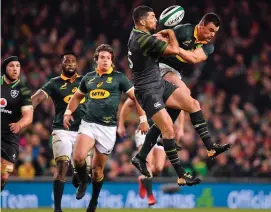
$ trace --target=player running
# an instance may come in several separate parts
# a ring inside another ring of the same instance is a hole
[[[76,57],[74,53],[70,52],[71,53],[65,53],[62,57],[62,61],[61,66],[62,72],[60,76],[53,78],[48,82],[31,97],[33,103],[34,109],[41,103],[50,97],[53,101],[55,108],[55,115],[53,123],[52,142],[52,146],[53,150],[54,158],[56,162],[56,172],[54,175],[53,187],[55,212],[61,212],[61,201],[66,180],[66,177],[71,159],[74,145],[83,113],[84,113],[84,108],[83,103],[85,102],[85,98],[81,99],[80,106],[74,113],[73,118],[74,118],[69,130],[66,130],[63,125],[63,116],[67,106],[71,98],[76,91],[80,83],[82,76],[77,74],[77,62]]]
[[[77,199],[81,199],[84,195],[88,184],[87,182],[85,158],[86,158],[89,151],[94,148],[94,153],[92,161],[92,186],[92,197],[87,210],[88,212],[92,212],[96,210],[98,202],[98,198],[104,179],[104,167],[107,160],[114,147],[116,139],[117,123],[117,113],[120,102],[122,92],[127,93],[128,97],[132,99],[136,103],[139,115],[145,115],[145,113],[136,101],[134,94],[134,88],[130,82],[124,74],[113,70],[114,51],[113,51],[112,47],[106,44],[102,44],[95,50],[94,58],[97,64],[96,71],[86,74],[82,80],[78,89],[68,104],[64,117],[64,124],[65,128],[70,128],[71,126],[70,122],[73,114],[82,99],[86,96],[86,112],[82,119],[75,145],[73,158],[78,175],[80,179],[80,184],[77,190],[76,197]],[[142,132],[146,133],[147,129],[140,128]]]
[[[17,56],[10,56],[3,61],[2,66],[2,71],[5,73],[1,77],[1,96],[0,100],[1,114],[1,192],[5,186],[9,176],[13,171],[14,165],[17,161],[19,153],[19,140],[20,138],[19,133],[23,128],[32,123],[33,117],[33,108],[30,96],[30,91],[19,79],[20,75],[21,67],[19,59]]]

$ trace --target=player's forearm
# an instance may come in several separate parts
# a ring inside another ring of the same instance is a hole
[[[179,52],[178,55],[184,60],[189,63],[193,63],[193,64],[201,62],[200,58],[192,51],[188,51],[183,49],[184,48],[179,48]]]
[[[32,104],[34,109],[42,102],[47,99],[47,97],[43,91],[41,90],[39,90],[32,96],[31,97]]]
[[[79,93],[77,91],[72,97],[69,102],[67,106],[66,111],[69,111],[69,113],[73,113],[77,108],[79,106],[80,102],[84,97],[85,96]]]
[[[168,45],[163,54],[163,55],[167,56],[165,55],[177,55],[179,51],[179,45],[174,32],[173,30],[168,30],[168,37],[169,35]]]
[[[31,124],[33,120],[33,110],[29,109],[30,110],[24,111],[22,113],[22,118],[17,122],[20,126],[21,129]]]
[[[124,103],[120,111],[118,122],[118,124],[124,126],[125,120],[125,116],[127,113],[127,112],[134,104],[133,100],[129,98],[127,98],[127,99]]]

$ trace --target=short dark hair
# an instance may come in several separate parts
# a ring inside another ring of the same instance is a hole
[[[153,12],[153,9],[147,6],[143,5],[141,6],[139,6],[133,10],[133,18],[134,24],[140,23],[139,22],[140,20],[148,15],[148,12]]]
[[[201,22],[205,25],[206,25],[211,22],[214,23],[215,26],[218,27],[220,26],[220,19],[217,14],[213,13],[209,13],[205,14],[201,20]]]
[[[63,61],[64,57],[64,56],[68,55],[72,55],[76,58],[77,58],[76,54],[74,52],[70,51],[69,52],[65,52],[65,53],[61,55],[61,58]]]
[[[110,45],[106,44],[102,44],[96,48],[94,55],[94,61],[97,61],[99,56],[99,53],[102,51],[106,51],[110,53],[112,58],[112,61],[114,61],[114,55],[115,57],[114,52],[114,51],[112,47]]]

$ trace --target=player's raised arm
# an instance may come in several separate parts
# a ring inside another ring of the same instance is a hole
[[[177,55],[179,52],[179,45],[175,35],[174,31],[170,29],[166,29],[159,32],[157,34],[162,36],[168,44],[164,51],[163,52],[162,56]]]

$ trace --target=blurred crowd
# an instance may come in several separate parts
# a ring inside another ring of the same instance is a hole
[[[73,51],[78,57],[79,73],[83,75],[94,69],[93,55],[95,48],[102,43],[112,44],[116,54],[115,61],[116,69],[126,74],[131,80],[131,74],[126,55],[128,38],[133,25],[132,20],[132,9],[139,5],[146,4],[154,8],[158,18],[162,10],[171,5],[176,4],[182,5],[185,10],[185,17],[183,23],[197,24],[202,16],[208,12],[216,12],[221,18],[222,24],[215,40],[215,52],[205,63],[192,66],[188,69],[183,71],[183,79],[192,91],[192,96],[199,100],[208,123],[213,140],[222,143],[231,142],[234,146],[229,152],[220,156],[215,160],[207,160],[206,150],[192,126],[186,114],[184,134],[179,142],[185,149],[179,153],[186,170],[201,176],[224,177],[271,177],[271,171],[271,7],[269,2],[265,0],[251,1],[237,1],[233,0],[217,1],[213,0],[167,1],[151,1],[137,0],[133,1],[119,0],[80,0],[76,1],[68,0],[56,0],[52,1],[38,0],[2,1],[1,14],[1,54],[2,58],[12,55],[18,55],[22,62],[22,73],[21,78],[34,93],[38,89],[51,78],[60,74],[60,56],[66,51]],[[51,125],[54,115],[52,103],[49,99],[35,110],[34,124],[23,132],[20,142],[20,158],[14,174],[22,178],[31,179],[36,176],[52,176],[55,171],[55,162],[53,158],[51,142]],[[117,142],[106,168],[106,177],[112,181],[119,176],[134,176],[139,175],[129,161],[136,151],[134,140],[134,133],[138,124],[138,118],[134,109],[127,116],[126,124],[127,134],[125,138],[117,138]],[[162,176],[175,176],[174,171],[167,160]]]

